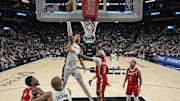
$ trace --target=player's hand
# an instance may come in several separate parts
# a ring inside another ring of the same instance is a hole
[[[123,89],[125,86],[125,82],[123,85]]]
[[[89,84],[91,87],[92,80],[89,80]]]
[[[138,91],[140,94],[140,87],[138,87]]]

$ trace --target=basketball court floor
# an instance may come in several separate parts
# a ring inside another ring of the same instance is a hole
[[[139,59],[132,57],[123,57],[119,58],[119,64],[122,70],[121,71],[124,75],[119,75],[118,73],[114,75],[110,74],[108,74],[108,82],[113,86],[107,86],[105,93],[105,97],[125,97],[125,91],[126,89],[122,87],[123,85],[126,70],[129,66],[129,62],[133,59],[137,61],[137,68],[141,71],[143,82],[140,95],[141,96],[147,101],[179,101],[180,89],[180,72],[152,63]],[[23,91],[25,87],[27,87],[24,82],[25,78],[30,75],[32,75],[38,79],[40,84],[39,88],[41,88],[45,91],[49,91],[52,89],[50,85],[50,83],[51,79],[55,76],[60,76],[61,78],[62,68],[64,64],[64,58],[45,58],[40,60],[23,65],[6,71],[0,73],[0,101],[20,101],[21,96]],[[85,61],[85,65],[87,69],[85,75],[83,71],[84,70],[80,70],[83,77],[83,79],[90,93],[93,97],[97,97],[95,92],[96,86],[95,84],[96,80],[94,80],[92,86],[89,86],[88,82],[95,74],[89,70],[87,70],[91,68],[89,67],[95,67],[95,63],[87,61]],[[86,96],[81,88],[75,79],[71,76],[70,77],[66,87],[71,89],[73,98],[81,98],[86,97]],[[107,61],[107,63],[110,68],[111,66],[111,62],[108,56]],[[117,69],[116,72],[120,72]],[[79,63],[78,64],[80,67]]]

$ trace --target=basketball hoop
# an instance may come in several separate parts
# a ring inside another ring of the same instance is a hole
[[[97,24],[100,22],[96,21],[81,21],[81,23],[83,27],[85,34],[84,38],[85,37],[94,37],[94,39],[90,41],[95,41],[95,34],[97,26]],[[87,41],[87,40],[83,40],[86,41]],[[90,40],[88,40],[88,41],[89,41]]]

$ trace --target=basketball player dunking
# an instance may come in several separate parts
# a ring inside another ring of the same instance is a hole
[[[123,87],[124,89],[126,81],[128,80],[127,90],[126,92],[127,96],[126,101],[131,101],[131,96],[133,91],[134,97],[134,101],[139,101],[138,97],[139,95],[140,89],[142,84],[142,80],[140,71],[135,67],[136,63],[135,59],[134,61],[133,59],[130,64],[130,68],[128,68],[126,77],[124,82]],[[138,80],[140,80],[140,82],[138,85]]]
[[[117,62],[119,58],[118,56],[119,55],[115,53],[115,50],[113,50],[110,56],[110,60],[112,61],[112,65],[113,73],[114,75],[114,71],[115,69],[113,68],[118,67],[119,71],[120,70],[118,62]]]
[[[67,81],[70,75],[72,75],[78,82],[85,93],[88,97],[90,101],[94,101],[93,100],[86,87],[85,86],[84,82],[83,84],[82,76],[79,70],[77,65],[76,64],[79,58],[80,62],[80,64],[81,64],[84,70],[84,74],[85,72],[85,67],[83,61],[83,59],[78,57],[78,54],[81,53],[81,49],[79,45],[78,45],[80,42],[80,35],[76,34],[73,38],[72,28],[71,27],[71,22],[67,22],[67,27],[69,42],[67,47],[68,53],[66,58],[64,68],[63,66],[63,71],[62,76],[63,84],[62,88],[65,88]]]
[[[96,55],[98,57],[90,57],[80,54],[79,53],[79,57],[82,57],[83,59],[96,62],[96,77],[93,77],[93,79],[97,78],[97,88],[96,92],[98,97],[97,96],[97,101],[103,101],[105,90],[107,83],[107,75],[106,77],[107,67],[105,57],[106,56],[104,52],[105,51],[99,50]]]

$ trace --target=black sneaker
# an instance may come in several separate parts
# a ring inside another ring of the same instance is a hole
[[[108,82],[107,85],[107,86],[111,86]]]

